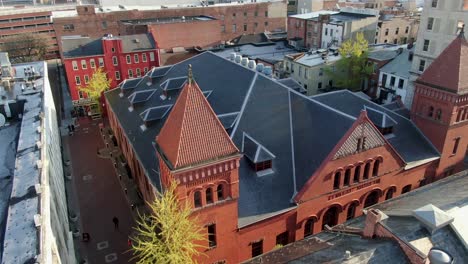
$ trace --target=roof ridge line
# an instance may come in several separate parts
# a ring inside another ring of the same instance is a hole
[[[258,76],[259,75],[256,71],[255,74],[252,79],[248,90],[243,102],[241,109],[239,112],[238,120],[237,121],[230,135],[229,135],[231,139],[233,137],[237,130],[238,125],[242,116],[248,101],[250,99],[251,91],[252,91],[255,84]]]

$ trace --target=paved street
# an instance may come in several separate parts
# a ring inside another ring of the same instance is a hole
[[[102,121],[90,121],[83,119],[73,136],[64,136],[70,148],[72,167],[72,180],[75,188],[81,224],[80,231],[89,233],[91,238],[90,242],[79,242],[81,254],[90,263],[128,263],[131,256],[127,242],[128,236],[131,232],[133,224],[132,213],[116,175],[113,165],[110,160],[98,157],[97,148],[104,148],[104,144],[100,135],[98,123]],[[112,220],[115,215],[119,220],[119,229],[115,230]]]

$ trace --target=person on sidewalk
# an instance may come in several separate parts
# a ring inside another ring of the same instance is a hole
[[[118,218],[114,216],[112,220],[114,224],[114,229],[117,230],[118,230],[119,222]]]

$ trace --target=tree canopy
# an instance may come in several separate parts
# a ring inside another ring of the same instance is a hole
[[[202,232],[203,230],[198,223],[197,219],[191,216],[191,207],[187,204],[180,204],[176,194],[176,184],[172,183],[164,193],[159,195],[153,202],[148,204],[151,213],[144,215],[140,215],[135,228],[136,233],[132,238],[132,250],[135,258],[140,263],[152,263],[175,264],[195,263],[193,257],[197,256],[204,247],[201,245],[206,239]]]
[[[44,60],[47,52],[47,41],[45,36],[41,34],[26,33],[7,37],[4,41],[4,44],[1,50],[5,52],[8,52],[9,56],[14,63],[20,63],[36,61]]]
[[[110,87],[111,82],[112,80],[108,78],[107,79],[107,74],[104,72],[102,68],[97,68],[99,69],[95,70],[92,76],[87,85],[83,87],[81,86],[78,87],[79,90],[87,93],[89,97],[93,100],[98,101],[104,91],[107,91]]]
[[[350,39],[342,43],[341,47],[339,49],[339,54],[341,55],[341,59],[337,61],[334,70],[327,68],[326,72],[332,79],[336,81],[336,87],[343,89],[349,89],[355,91],[360,90],[362,81],[368,77],[373,71],[373,66],[368,64],[368,43],[363,34],[358,32],[355,39]]]

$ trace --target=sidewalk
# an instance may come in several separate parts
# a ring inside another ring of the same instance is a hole
[[[81,125],[76,128],[74,135],[65,137],[70,149],[72,173],[72,179],[76,192],[79,207],[80,237],[74,240],[79,245],[83,260],[87,259],[89,263],[128,263],[132,256],[127,243],[128,237],[131,233],[134,222],[131,208],[121,187],[112,162],[108,159],[98,157],[96,149],[101,149],[105,147],[101,137],[98,125],[99,121],[89,121],[85,119],[79,121]],[[81,242],[81,233],[89,233],[91,238],[90,242]],[[119,229],[115,231],[112,219],[115,215],[119,220]]]

